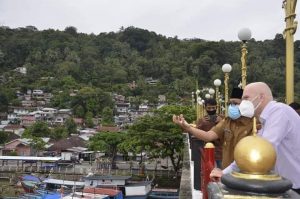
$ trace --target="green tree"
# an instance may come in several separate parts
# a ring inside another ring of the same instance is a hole
[[[5,144],[8,140],[8,132],[2,131],[0,131],[0,144]]]
[[[93,114],[91,112],[87,112],[86,116],[85,117],[85,125],[90,128],[93,128],[94,126],[93,118]]]
[[[74,115],[79,117],[84,118],[85,114],[85,112],[83,106],[79,105],[75,105],[77,106],[74,106],[73,110],[74,108]]]
[[[113,110],[109,107],[105,107],[102,112],[102,123],[104,124],[109,124],[107,125],[112,124],[113,124]]]
[[[67,26],[69,27],[66,27],[64,31],[67,33],[68,33],[74,36],[77,34],[77,28],[72,26]]]
[[[6,111],[7,109],[8,104],[8,100],[7,96],[3,93],[2,94],[0,90],[0,111]]]
[[[66,127],[62,126],[57,126],[59,127],[54,127],[56,128],[52,129],[51,135],[50,137],[56,140],[60,140],[60,139],[68,137],[69,133],[68,135],[68,131]]]
[[[80,107],[80,112],[76,109],[81,106],[83,108],[84,114],[85,116],[87,112],[92,112],[93,116],[100,115],[103,109],[103,108],[107,106],[112,107],[113,103],[110,95],[102,90],[98,88],[94,88],[89,86],[83,88],[79,90],[78,94],[72,99],[71,106],[75,108],[75,112],[76,116],[79,112],[81,114],[77,116],[82,116],[81,113],[82,113],[82,109]]]
[[[116,156],[119,149],[119,144],[121,144],[123,142],[124,138],[125,137],[123,133],[119,132],[100,132],[102,133],[98,133],[90,139],[89,144],[89,149],[94,151],[98,151],[105,152],[110,158],[113,169],[116,166],[115,161]]]
[[[44,150],[45,148],[46,143],[39,137],[33,137],[33,138],[30,142],[30,146],[35,150],[37,155],[39,154],[39,152]]]
[[[50,134],[51,136],[51,131],[48,126],[47,123],[38,121],[39,122],[34,123],[33,125],[26,129],[25,130],[22,136],[25,137],[29,138],[34,137],[49,137]]]
[[[120,146],[125,150],[132,153],[137,154],[141,154],[145,152],[150,159],[160,158],[164,158],[168,157],[171,161],[175,172],[177,172],[181,169],[182,159],[183,139],[181,129],[172,122],[172,115],[181,113],[185,115],[187,121],[192,121],[195,119],[195,115],[194,110],[188,107],[184,106],[166,106],[154,112],[154,116],[146,116],[142,118],[133,125],[129,127],[127,139]],[[142,159],[140,163],[142,163]]]
[[[67,130],[69,135],[71,134],[75,134],[79,133],[77,131],[77,125],[74,120],[74,118],[70,117],[66,120],[65,125],[65,126]]]
[[[6,112],[8,108],[9,103],[12,101],[17,101],[15,97],[15,94],[13,90],[9,88],[5,88],[4,86],[0,88],[0,112]],[[0,82],[1,84],[1,79]]]
[[[59,92],[54,95],[54,96],[51,100],[51,105],[54,107],[65,108],[69,108],[71,99],[69,93],[70,92]]]

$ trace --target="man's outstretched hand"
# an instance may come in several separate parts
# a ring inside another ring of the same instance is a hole
[[[178,116],[174,114],[173,117],[173,121],[174,123],[179,125],[179,126],[185,130],[189,128],[190,126],[186,121],[182,114],[178,115]]]
[[[218,168],[215,168],[211,171],[210,176],[211,180],[215,182],[219,182],[223,174],[222,170]]]

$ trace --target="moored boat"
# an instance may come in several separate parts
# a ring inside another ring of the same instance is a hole
[[[35,189],[36,189],[40,186],[41,182],[40,178],[36,176],[32,175],[23,175],[18,177],[19,179],[19,183],[18,181],[17,185],[20,184],[22,188],[23,188],[26,193],[33,193]]]
[[[121,191],[116,189],[101,188],[91,187],[88,187],[84,188],[82,192],[85,193],[95,194],[99,194],[108,195],[110,199],[123,199],[123,195]]]
[[[38,183],[37,183],[33,181],[21,181],[22,188],[23,188],[26,193],[34,193],[34,189],[35,191],[38,187]]]
[[[146,199],[149,194],[151,190],[152,181],[131,181],[131,176],[116,176],[94,175],[90,175],[85,177],[84,176],[85,186],[86,187],[108,188],[114,189],[118,189],[121,190],[126,199]]]
[[[62,199],[109,199],[111,198],[107,195],[97,194],[86,193],[80,192],[76,192],[71,194],[70,194],[66,196],[62,197]]]
[[[77,189],[83,189],[85,183],[81,181],[74,181],[66,180],[47,178],[49,179],[45,179],[43,182],[45,185],[45,189],[50,190],[57,190],[62,188],[63,187],[76,190]]]
[[[177,189],[153,189],[150,193],[148,197],[148,199],[178,199],[179,197],[179,193]]]

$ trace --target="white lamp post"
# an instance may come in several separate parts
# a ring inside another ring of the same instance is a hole
[[[210,96],[212,99],[215,93],[215,90],[212,88],[210,88],[209,91]]]
[[[241,72],[242,82],[242,86],[243,90],[246,85],[247,68],[246,63],[246,57],[248,52],[247,49],[246,42],[251,39],[251,30],[248,28],[242,28],[238,33],[238,38],[242,41],[241,52],[241,68],[242,74]]]
[[[229,115],[228,114],[227,106],[228,102],[228,87],[229,73],[231,72],[232,68],[230,64],[225,64],[222,66],[222,70],[224,73],[224,78],[225,94],[225,116]]]
[[[217,113],[219,114],[220,113],[220,109],[219,96],[219,87],[221,84],[221,80],[219,79],[215,79],[214,82],[214,84],[216,88],[216,94],[215,98],[217,103]]]
[[[205,93],[205,98],[208,99],[212,96],[208,93],[206,95]]]

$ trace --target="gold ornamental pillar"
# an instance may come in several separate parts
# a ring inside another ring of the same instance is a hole
[[[200,91],[198,88],[196,91],[196,121],[197,121],[201,118],[200,114],[201,115],[200,111],[201,113],[200,107],[199,100],[201,100],[200,95],[199,97]]]
[[[246,28],[242,28],[238,33],[238,38],[242,41],[241,52],[241,73],[242,85],[242,89],[244,89],[246,85],[247,70],[247,66],[246,61],[248,51],[247,50],[247,44],[246,46],[247,41],[251,39],[251,33],[250,29]]]
[[[222,70],[224,73],[224,77],[225,95],[224,93],[225,99],[225,117],[229,116],[228,115],[228,111],[227,109],[229,100],[228,99],[228,87],[229,73],[231,72],[232,68],[230,64],[225,64],[222,66]]]
[[[294,101],[294,33],[296,32],[297,26],[297,21],[294,21],[294,20],[296,16],[295,12],[297,1],[298,0],[284,0],[283,3],[282,7],[285,11],[285,17],[286,27],[284,31],[284,35],[286,42],[286,103],[289,104]]]
[[[216,88],[216,93],[215,97],[217,104],[217,114],[220,114],[221,113],[220,108],[220,104],[219,97],[220,99],[219,94],[219,87],[221,84],[221,80],[219,79],[215,79],[214,82],[214,84]]]
[[[191,98],[192,96],[192,108],[196,107],[195,106],[195,93],[194,92],[190,93],[192,94]]]

